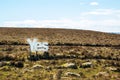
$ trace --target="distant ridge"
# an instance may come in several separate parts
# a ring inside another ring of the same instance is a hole
[[[120,34],[117,33],[117,34],[101,32],[96,31],[84,30],[67,29],[50,28],[0,28],[0,44],[13,44],[17,45],[22,44],[27,44],[26,39],[29,38],[38,38],[39,41],[46,41],[50,43],[48,44],[68,44],[66,45],[74,44],[79,45],[77,44],[82,45],[100,45],[98,46],[104,45],[102,46],[107,45],[107,46],[116,45],[120,45]]]
[[[120,32],[110,32],[113,34],[120,34]]]

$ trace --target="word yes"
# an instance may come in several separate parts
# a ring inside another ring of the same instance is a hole
[[[37,42],[37,39],[33,39],[33,42],[31,39],[27,39],[27,43],[28,42],[30,46],[30,50],[33,52],[38,51],[44,51],[42,52],[48,51],[49,47],[48,48],[48,43],[46,42]]]

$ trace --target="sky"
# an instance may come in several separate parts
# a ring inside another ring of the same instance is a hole
[[[79,29],[92,30],[106,32],[120,32],[120,0],[0,0],[0,27],[24,27],[37,28],[35,27],[42,28],[58,28],[75,29]]]

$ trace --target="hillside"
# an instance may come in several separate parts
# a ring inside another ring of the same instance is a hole
[[[106,33],[94,31],[82,30],[62,29],[58,29],[38,28],[0,28],[0,79],[3,80],[120,80],[120,34]],[[49,45],[49,50],[46,52],[36,52],[30,54],[30,47],[26,41],[27,38],[38,38],[39,41],[48,41],[50,46]]]
[[[100,32],[84,30],[80,30],[64,29],[56,29],[40,28],[0,28],[0,44],[26,44],[26,39],[29,38],[38,38],[39,41],[47,41],[51,44],[64,44],[68,43],[77,44],[81,44],[85,45],[83,44],[99,45],[120,45],[120,35],[118,34],[112,34]]]

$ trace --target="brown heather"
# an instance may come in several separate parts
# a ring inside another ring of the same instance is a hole
[[[0,80],[120,80],[120,35],[118,34],[106,33],[94,31],[82,30],[62,29],[58,29],[38,28],[0,28]],[[38,53],[39,54],[32,54],[30,59],[29,52],[29,46],[27,42],[26,41],[27,38],[38,38],[38,41],[45,41],[49,42],[49,51],[42,54]],[[75,66],[75,68],[70,66]]]

